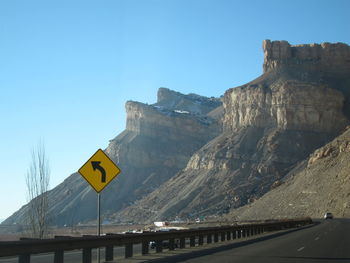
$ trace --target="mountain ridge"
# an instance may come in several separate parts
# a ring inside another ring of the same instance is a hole
[[[316,150],[337,137],[349,123],[350,111],[350,47],[342,43],[328,43],[292,46],[286,41],[276,41],[264,40],[263,45],[264,58],[262,75],[246,84],[227,90],[222,98],[208,98],[194,94],[185,95],[165,88],[159,88],[157,102],[151,105],[130,101],[126,103],[127,118],[126,129],[111,141],[105,152],[118,164],[123,172],[103,193],[104,216],[115,222],[150,222],[156,220],[189,219],[208,216],[220,216],[240,207],[254,202],[279,185],[297,168],[303,169],[303,162]],[[51,214],[55,224],[73,224],[94,219],[96,202],[94,193],[77,173],[69,177],[60,185],[49,192]],[[24,222],[26,213],[26,205],[11,217],[5,223]],[[94,204],[89,207],[81,204]]]

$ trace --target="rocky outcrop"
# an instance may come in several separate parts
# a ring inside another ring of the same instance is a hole
[[[164,139],[165,140],[173,139],[177,140],[181,139],[186,140],[191,138],[189,137],[201,137],[212,134],[214,129],[214,134],[218,134],[216,132],[222,128],[217,125],[211,125],[217,122],[216,120],[205,115],[199,114],[194,114],[187,109],[176,107],[178,109],[172,110],[163,106],[149,105],[137,102],[129,101],[126,104],[127,119],[126,130],[132,132],[160,140]],[[204,125],[208,127],[207,129],[203,129]]]
[[[205,115],[223,104],[220,99],[213,97],[209,98],[195,94],[191,93],[187,95],[182,94],[171,90],[166,88],[159,88],[157,95],[157,102],[155,106],[170,108],[174,110],[179,109],[190,112],[193,114],[201,115]]]
[[[241,208],[234,210],[224,218],[231,220],[247,220],[262,219],[304,217],[309,216],[313,218],[321,218],[325,212],[332,212],[337,217],[350,217],[350,196],[349,192],[350,186],[349,168],[350,156],[350,131],[348,128],[343,134],[335,139],[330,143],[318,149],[314,152],[302,163],[288,174],[283,182],[277,187],[255,202]]]
[[[326,158],[331,157],[335,159],[338,159],[338,157],[341,153],[345,152],[349,153],[350,151],[350,142],[347,138],[349,137],[349,130],[347,133],[341,136],[330,144],[327,145],[317,150],[312,154],[308,160],[308,164],[307,166],[308,168],[315,163],[322,159]],[[350,129],[349,125],[346,130]]]
[[[309,71],[314,70],[318,70],[330,72],[335,72],[336,74],[349,72],[350,68],[350,51],[349,46],[343,43],[334,43],[336,44],[329,43],[313,44],[295,45],[291,45],[286,41],[277,41],[263,40],[264,59],[264,63],[263,65],[264,73],[273,70],[288,66],[293,66],[306,69]]]
[[[219,99],[202,97],[194,94],[184,95],[167,89],[161,88],[158,93],[158,102],[152,105],[130,101],[126,103],[127,120],[126,129],[112,140],[105,151],[112,160],[116,162],[121,169],[122,173],[106,187],[101,196],[102,215],[105,218],[121,209],[126,207],[154,190],[185,167],[191,155],[209,141],[221,133],[222,129],[218,119],[205,115],[223,104]],[[62,183],[49,192],[51,223],[61,225],[69,225],[96,219],[96,193],[82,178],[79,174],[75,173],[69,177]],[[4,223],[23,223],[25,219],[27,206],[24,206]]]
[[[225,213],[232,209],[252,202],[279,185],[288,172],[315,150],[334,138],[348,123],[346,106],[350,97],[346,91],[350,89],[349,81],[350,72],[346,59],[340,58],[346,56],[349,47],[343,44],[330,44],[330,47],[321,51],[313,51],[312,46],[318,50],[318,45],[292,47],[286,42],[274,42],[264,41],[265,58],[263,75],[249,83],[226,91],[223,100],[223,133],[205,145],[193,155],[184,169],[154,192],[115,216],[120,219],[127,218],[137,221],[173,219],[177,216],[185,218]],[[322,57],[322,63],[314,60],[314,52]],[[304,47],[311,54],[308,58],[303,50]],[[334,53],[340,47],[342,56]],[[334,74],[332,73],[335,67],[340,67]]]
[[[313,44],[291,45],[286,41],[274,41],[266,40],[263,43],[264,57],[264,62],[263,66],[264,74],[250,84],[254,84],[263,82],[269,85],[278,77],[282,80],[297,80],[306,83],[311,83],[321,85],[341,91],[345,97],[350,99],[350,79],[349,75],[350,69],[350,48],[347,44],[341,43],[329,43]],[[343,110],[348,119],[350,119],[350,100],[346,98]]]
[[[225,115],[224,118],[224,130],[233,131],[241,127],[252,126],[263,128],[275,127],[280,129],[289,130],[311,131],[326,132],[338,131],[343,128],[347,120],[342,111],[345,98],[341,92],[316,83],[308,83],[297,81],[287,80],[289,81],[277,81],[269,86],[259,85],[254,85],[232,89],[227,92],[224,98]]]

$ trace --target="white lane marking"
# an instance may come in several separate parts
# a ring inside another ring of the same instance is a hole
[[[298,252],[302,251],[305,247],[302,247],[297,250]]]
[[[316,236],[315,241],[319,240],[319,237],[317,237]]]

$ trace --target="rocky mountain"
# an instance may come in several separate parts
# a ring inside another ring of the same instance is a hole
[[[282,189],[292,182],[286,191],[290,191],[289,203],[293,204],[292,195],[300,193],[291,185],[298,182],[289,178],[302,178],[307,176],[302,172],[305,167],[318,171],[317,157],[340,152],[335,158],[343,156],[343,151],[331,150],[316,152],[308,162],[311,153],[328,143],[341,133],[350,121],[350,46],[340,43],[328,43],[304,45],[291,45],[285,41],[274,41],[264,40],[263,45],[264,57],[263,74],[255,80],[241,86],[227,90],[222,99],[207,98],[194,94],[185,95],[163,88],[159,89],[157,103],[151,105],[130,101],[126,103],[127,119],[126,129],[111,141],[105,152],[121,167],[122,173],[102,193],[102,212],[104,216],[116,221],[151,222],[149,221],[225,214],[244,205],[259,204],[257,199],[274,189]],[[93,220],[96,216],[96,194],[79,174],[73,174],[49,193],[50,203],[50,213],[54,224],[71,224]],[[4,223],[25,222],[27,205],[7,219]],[[333,193],[330,204],[336,204],[336,190],[328,188]],[[315,197],[305,190],[305,199]],[[326,183],[326,180],[309,179],[314,183],[319,182]],[[327,171],[337,174],[330,165]],[[278,200],[284,198],[282,190]],[[315,214],[328,207],[321,207]]]
[[[101,195],[102,209],[101,213],[106,218],[110,214],[130,205],[135,201],[154,190],[185,167],[191,155],[209,141],[221,133],[222,129],[219,119],[222,102],[216,98],[208,98],[193,94],[184,95],[165,88],[159,88],[157,103],[149,105],[138,102],[128,101],[125,106],[127,114],[126,129],[112,140],[105,151],[109,156],[121,169],[122,173],[108,185]],[[49,211],[52,224],[69,225],[96,219],[96,193],[78,173],[74,173],[63,182],[49,192]],[[25,222],[27,207],[26,205],[4,222],[8,224]],[[214,114],[210,113],[215,110]]]
[[[226,213],[231,209],[251,203],[279,184],[288,173],[314,151],[334,138],[349,123],[350,63],[350,47],[341,43],[332,44],[328,43],[292,46],[287,41],[273,41],[265,40],[263,44],[264,56],[263,75],[245,85],[227,90],[223,99],[223,133],[209,142],[193,154],[186,167],[156,190],[132,206],[126,208],[115,215],[118,220],[128,219],[136,221],[173,219],[177,216],[185,218]]]
[[[330,143],[318,149],[314,152],[304,161],[289,173],[279,186],[269,192],[260,199],[253,203],[235,210],[226,216],[227,219],[246,220],[297,217],[309,216],[315,218],[319,218],[323,216],[325,212],[331,212],[337,217],[350,217],[350,169],[349,165],[350,161],[350,130],[348,126],[346,131]]]

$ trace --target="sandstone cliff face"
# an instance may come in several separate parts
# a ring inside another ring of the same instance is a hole
[[[348,87],[350,73],[347,58],[350,47],[343,44],[335,44],[291,46],[286,42],[276,42],[264,41],[265,58],[264,65],[264,75],[245,85],[226,91],[223,101],[223,133],[205,145],[193,155],[184,169],[154,192],[115,216],[120,219],[125,218],[137,221],[171,219],[177,216],[185,218],[225,213],[232,209],[253,202],[281,182],[285,175],[313,151],[335,137],[348,123],[346,106],[349,102]]]
[[[294,66],[310,70],[318,70],[332,72],[336,73],[336,74],[349,72],[350,68],[350,53],[349,46],[343,43],[334,43],[336,44],[329,43],[315,44],[295,45],[291,45],[286,41],[277,41],[263,40],[264,59],[264,63],[263,65],[264,73],[273,70],[288,66]]]
[[[195,94],[191,93],[187,95],[184,95],[178,92],[173,91],[166,88],[159,88],[157,96],[158,97],[157,102],[155,105],[156,106],[174,109],[174,110],[178,109],[182,109],[183,111],[187,111],[197,115],[205,115],[209,113],[214,109],[220,106],[222,103],[220,99],[213,97],[209,98],[205,97]]]
[[[324,85],[288,80],[290,81],[278,81],[268,86],[260,85],[254,85],[245,87],[241,87],[229,90],[224,97],[225,116],[224,117],[224,130],[233,131],[240,127],[253,126],[262,128],[275,127],[280,129],[289,130],[315,131],[324,132],[338,131],[343,127],[347,120],[342,112],[343,105],[345,98],[342,93],[336,90],[328,88]]]
[[[127,120],[126,129],[112,140],[105,151],[112,160],[116,162],[121,169],[122,173],[106,187],[101,196],[102,214],[104,218],[131,204],[154,190],[184,167],[193,153],[213,138],[220,134],[222,129],[217,119],[205,115],[222,104],[219,99],[208,98],[193,94],[186,95],[163,88],[159,90],[157,103],[151,105],[130,101],[126,103]],[[49,192],[51,224],[69,225],[96,219],[96,193],[82,178],[79,174],[75,173],[69,177],[62,183]],[[26,216],[26,205],[5,222],[10,224],[15,223],[24,223]]]
[[[213,128],[216,133],[219,127],[215,126],[216,125],[211,126],[215,121],[214,119],[204,115],[193,114],[189,111],[180,108],[176,110],[168,109],[161,106],[146,105],[138,102],[129,101],[126,104],[127,119],[126,130],[134,133],[159,139],[174,139],[178,140],[182,138],[185,140],[189,137],[206,136],[207,133],[211,135]],[[207,126],[209,130],[204,130],[202,126]]]
[[[349,46],[343,43],[327,43],[315,44],[291,45],[286,41],[275,41],[263,40],[264,62],[263,66],[264,74],[260,77],[251,83],[263,82],[269,84],[274,81],[277,77],[281,80],[297,80],[304,83],[312,83],[318,85],[324,85],[329,88],[340,90],[345,97],[350,99],[350,79],[349,75],[350,69],[350,50]],[[343,110],[348,119],[350,119],[350,101],[346,98]]]

